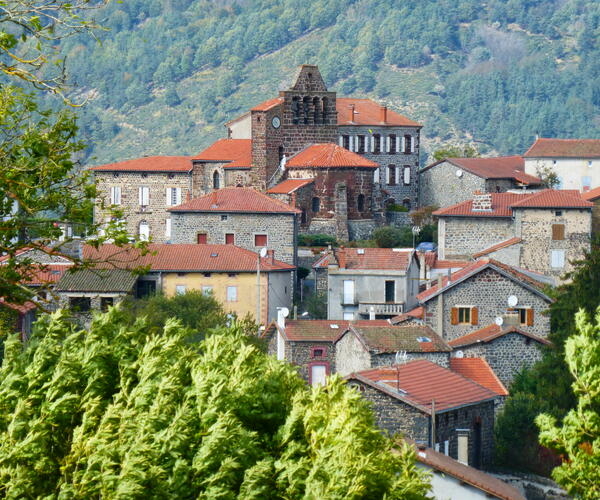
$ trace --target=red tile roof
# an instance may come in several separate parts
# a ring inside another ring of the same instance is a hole
[[[412,320],[417,319],[423,319],[425,311],[423,307],[419,306],[405,313],[396,316],[390,319],[390,323],[395,325],[403,322]]]
[[[560,190],[546,189],[533,194],[512,204],[512,208],[591,208],[593,204],[583,199],[577,190]]]
[[[95,171],[111,171],[140,172],[188,172],[192,170],[192,158],[187,156],[150,156],[91,167],[89,169]]]
[[[4,297],[0,297],[0,306],[3,305],[21,314],[25,314],[37,308],[37,305],[33,302],[27,301],[22,304],[18,304],[10,303],[5,301]]]
[[[283,97],[277,97],[263,102],[255,107],[251,108],[251,111],[266,111],[281,104],[284,100]]]
[[[457,373],[442,367],[428,360],[415,360],[402,365],[372,369],[350,374],[345,378],[359,380],[389,395],[418,408],[427,414],[431,414],[431,404],[434,399],[436,412],[441,412],[464,406],[492,400],[498,397],[496,393],[468,379]],[[398,392],[398,379],[400,392]]]
[[[537,185],[541,184],[540,178],[524,173],[524,159],[520,156],[509,156],[505,157],[477,158],[447,158],[434,163],[422,169],[427,170],[445,162],[449,162],[459,168],[485,179],[514,179],[519,182],[526,185]]]
[[[300,211],[283,202],[274,199],[251,188],[231,187],[221,189],[200,197],[195,198],[190,201],[169,209],[171,212],[239,212],[290,214],[300,213]]]
[[[338,126],[353,125],[366,125],[379,126],[383,125],[392,126],[400,126],[421,127],[422,125],[390,109],[387,109],[387,118],[385,124],[382,121],[382,110],[383,106],[369,99],[345,98],[336,98],[336,108],[338,115]],[[353,122],[351,108],[354,104],[355,113]]]
[[[534,193],[491,193],[492,201],[492,210],[488,211],[472,211],[473,200],[469,200],[447,207],[434,211],[432,215],[441,216],[482,217],[511,217],[513,213],[513,208],[591,208],[592,204],[582,199],[577,190],[558,190],[547,189]]]
[[[491,497],[503,500],[526,500],[524,496],[514,487],[497,478],[477,469],[464,464],[430,448],[423,449],[416,449],[416,456],[417,460],[443,473],[451,476],[484,492]]]
[[[481,358],[450,358],[450,366],[451,370],[469,379],[501,396],[506,396],[509,394],[506,388],[498,378],[487,362]]]
[[[592,202],[600,198],[600,186],[589,191],[582,193],[582,198],[588,201]]]
[[[62,276],[73,264],[58,264],[40,265],[39,269],[33,269],[24,276],[23,283],[28,286],[41,286],[56,283]]]
[[[343,320],[286,320],[284,331],[285,337],[291,341],[316,341],[333,342],[347,330],[350,324],[361,326],[367,324],[375,326],[389,326],[388,320],[360,320],[351,322]]]
[[[383,326],[376,326],[368,323],[361,326],[350,324],[350,331],[355,333],[368,350],[377,353],[394,353],[399,351],[416,352],[451,352],[451,347],[428,326],[424,325],[396,326],[388,324]],[[430,339],[426,341],[419,339]]]
[[[501,249],[514,245],[521,242],[521,238],[514,237],[504,241],[491,246],[473,255],[474,258],[478,258]]]
[[[442,269],[457,268],[461,268],[465,267],[471,263],[471,261],[447,260],[442,260],[437,258],[438,256],[436,251],[429,251],[425,252],[417,252],[419,256],[423,256],[424,258],[426,267],[433,269]]]
[[[323,144],[315,144],[308,147],[294,156],[286,162],[286,168],[302,167],[323,168],[338,168],[353,167],[378,168],[378,164],[346,149],[334,143],[327,143]]]
[[[340,268],[349,269],[370,269],[375,270],[384,269],[400,271],[407,270],[411,262],[414,250],[410,249],[374,248],[366,248],[362,249],[354,248],[341,248],[333,250]]]
[[[546,285],[540,281],[536,280],[520,271],[514,267],[489,258],[484,258],[474,262],[462,269],[451,274],[451,283],[448,285],[448,277],[443,275],[442,282],[442,292],[456,285],[466,279],[489,267],[495,269],[496,271],[507,275],[516,281],[532,287],[542,294]],[[432,298],[440,292],[439,286],[437,284],[418,294],[417,299],[422,303]]]
[[[268,194],[289,194],[305,186],[314,182],[314,179],[288,179],[274,186],[267,191]]]
[[[194,157],[193,160],[208,162],[230,162],[223,168],[250,168],[252,165],[252,141],[249,139],[220,139]]]
[[[538,138],[523,156],[526,158],[552,158],[556,157],[575,158],[600,158],[600,139],[566,139]]]
[[[478,330],[452,340],[447,343],[452,347],[457,348],[479,343],[486,343],[500,337],[511,333],[515,333],[529,338],[545,345],[549,345],[552,343],[546,339],[522,330],[515,326],[508,326],[503,328],[495,324],[491,324]]]
[[[142,256],[138,250],[132,247],[119,247],[107,244],[102,246],[97,250],[90,246],[84,246],[83,252],[84,258],[100,262],[96,267],[105,268],[132,269],[148,265],[151,271],[193,272],[256,272],[258,254],[248,250],[232,245],[192,244],[150,244],[148,249],[152,252]],[[261,271],[287,271],[296,267],[278,260],[271,261],[268,257],[261,259]]]

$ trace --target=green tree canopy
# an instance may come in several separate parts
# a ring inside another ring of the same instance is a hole
[[[0,496],[11,498],[59,497],[64,498],[188,498],[257,499],[296,498],[353,499],[364,498],[425,498],[428,487],[423,475],[414,466],[414,455],[406,446],[394,451],[392,442],[374,426],[373,414],[357,392],[335,377],[325,388],[307,388],[292,366],[264,354],[250,344],[238,325],[216,332],[198,345],[185,342],[187,331],[175,320],[167,321],[161,333],[151,333],[143,319],[131,326],[117,307],[107,313],[95,316],[88,332],[75,327],[63,311],[38,319],[31,340],[24,346],[15,335],[7,341],[5,357],[0,373]]]

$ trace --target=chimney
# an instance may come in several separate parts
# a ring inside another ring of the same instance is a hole
[[[186,195],[186,201],[189,201],[187,202],[191,201],[191,193],[189,190]]]
[[[386,107],[385,105],[380,108],[380,120],[382,124],[386,124],[387,122],[387,105]]]
[[[351,122],[354,123],[355,121],[355,105],[353,104],[350,105],[351,111]]]
[[[374,319],[375,321],[375,311],[374,306],[370,306],[369,311],[369,320],[373,321]]]
[[[451,283],[451,274],[452,276],[451,268],[448,268],[447,271],[447,277],[448,281],[447,284],[450,285]]]
[[[213,190],[211,196],[211,206],[212,208],[216,208],[218,206],[217,203],[217,191],[215,190]]]
[[[275,250],[267,250],[267,262],[270,264],[274,264],[275,259],[274,254],[275,254]]]
[[[296,194],[295,192],[291,194],[291,201],[290,206],[296,208],[297,205]]]
[[[472,203],[472,211],[492,211],[492,197],[491,193],[482,193],[479,191],[475,191]]]
[[[285,329],[285,313],[284,315],[285,308],[277,308],[277,323],[281,329]]]
[[[443,274],[439,273],[438,276],[437,282],[438,290],[441,290],[443,287]]]
[[[341,269],[346,268],[346,260],[345,251],[344,247],[340,247],[338,251],[338,259],[339,268]]]

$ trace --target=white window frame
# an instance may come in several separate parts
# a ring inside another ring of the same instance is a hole
[[[317,385],[324,385],[326,384],[327,376],[327,365],[325,364],[311,364],[313,365],[310,365],[311,374],[310,372],[311,378],[311,384],[312,386]],[[313,370],[316,368],[322,368],[324,372],[324,377],[322,381],[317,382],[316,383],[315,378],[313,375]]]
[[[226,289],[226,302],[236,302],[238,301],[237,286],[227,286]]]
[[[550,251],[550,265],[552,269],[564,269],[565,265],[566,257],[566,251],[563,249],[555,249]]]
[[[374,174],[374,183],[379,183],[380,181],[380,172],[379,167],[375,169]]]
[[[148,206],[149,204],[150,192],[150,188],[147,186],[140,186],[139,189],[139,205],[142,206]]]
[[[146,221],[141,221],[138,225],[138,231],[140,239],[140,240],[144,241],[148,241],[150,237],[150,226],[148,222]],[[145,230],[141,229],[145,227]]]
[[[375,139],[373,135],[370,138],[370,152],[373,153],[374,153],[375,149]]]
[[[356,288],[355,280],[343,280],[343,298],[344,304],[353,304],[355,300]],[[347,289],[347,284],[349,285]],[[351,283],[351,287],[349,284]]]
[[[397,134],[395,138],[395,149],[396,153],[400,153],[400,145],[401,143],[400,138]]]
[[[206,286],[202,286],[202,294],[206,296],[211,296],[214,292],[213,286],[208,286],[204,285]]]
[[[406,137],[403,135],[401,139],[401,151],[403,154],[406,150]]]
[[[175,294],[178,295],[182,295],[186,293],[187,289],[186,285],[178,284],[175,288]]]
[[[167,218],[166,220],[165,218],[165,237],[166,239],[170,239],[171,237],[171,218]]]
[[[166,189],[166,206],[176,206],[181,204],[181,187],[170,187]]]
[[[386,152],[385,145],[385,137],[382,135],[381,134],[379,139],[380,141],[380,153],[382,153],[382,154]]]
[[[265,245],[253,245],[256,247],[267,247],[269,242],[269,238],[268,233],[260,232],[262,233],[255,233],[253,234],[254,242],[252,243],[256,243],[256,236],[265,236],[267,241]],[[234,242],[235,244],[235,239]]]
[[[121,186],[112,186],[110,192],[111,205],[121,205]]]
[[[354,137],[353,135],[349,135],[349,151],[353,152],[354,150]]]
[[[409,166],[404,166],[403,169],[403,182],[405,186],[406,186],[410,185],[411,181],[411,167]]]
[[[400,176],[401,168],[400,166],[396,166],[395,169],[395,185],[400,185],[400,181],[401,177]]]
[[[414,153],[416,149],[416,140],[415,136],[411,136],[410,151],[412,153]]]
[[[387,134],[386,141],[386,153],[389,153],[391,150],[391,137],[388,135]]]
[[[343,314],[343,320],[346,321],[353,321],[355,318],[355,313],[352,311],[344,311]]]

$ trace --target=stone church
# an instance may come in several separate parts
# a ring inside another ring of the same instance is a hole
[[[385,204],[401,204],[409,209],[417,207],[418,192],[419,146],[421,125],[368,99],[340,98],[326,87],[317,66],[301,65],[291,88],[279,92],[279,96],[257,105],[241,116],[227,123],[227,135],[193,157],[150,157],[93,167],[105,203],[122,204],[129,216],[127,222],[133,234],[151,235],[154,241],[171,241],[170,209],[185,201],[225,187],[251,187],[289,204],[301,211],[300,231],[304,233],[328,233],[342,240],[367,238],[382,218]],[[96,214],[98,220],[103,220],[100,202]]]

